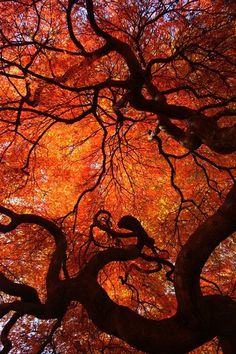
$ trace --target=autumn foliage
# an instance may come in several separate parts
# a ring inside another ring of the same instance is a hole
[[[236,197],[235,177],[236,125],[235,29],[236,7],[233,1],[213,0],[0,0],[0,177],[0,229],[1,353],[151,353],[155,354],[212,353],[234,354],[236,346],[235,261]]]

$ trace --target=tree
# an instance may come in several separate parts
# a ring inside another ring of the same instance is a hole
[[[0,289],[2,293],[0,308],[2,353],[60,353],[120,353],[124,352],[173,353],[199,352],[204,344],[206,352],[234,353],[236,324],[234,238],[236,226],[236,197],[235,174],[236,127],[235,122],[235,5],[233,1],[213,0],[130,0],[126,1],[58,0],[2,0],[0,4],[1,82],[0,107],[1,197],[0,216],[1,256]]]

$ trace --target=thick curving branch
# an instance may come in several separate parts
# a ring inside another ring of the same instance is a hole
[[[15,313],[10,319],[4,327],[1,333],[1,336],[0,336],[3,347],[3,348],[0,352],[1,354],[5,354],[9,353],[12,347],[12,343],[10,339],[8,337],[9,333],[11,329],[15,324],[20,316],[18,315],[20,314]]]
[[[40,303],[40,300],[37,291],[32,287],[24,284],[20,284],[16,283],[9,279],[1,272],[0,273],[0,291],[2,291],[8,294],[13,296],[20,297],[22,301],[27,302],[33,302]]]
[[[132,107],[139,111],[150,112],[156,114],[161,122],[158,123],[163,130],[174,139],[179,142],[191,151],[198,149],[201,144],[208,146],[211,150],[220,154],[229,154],[236,151],[236,129],[235,125],[228,127],[221,128],[217,123],[217,121],[206,116],[199,110],[180,105],[168,104],[165,95],[161,93],[158,89],[152,82],[152,76],[150,70],[150,66],[154,63],[152,58],[144,71],[136,55],[129,44],[113,36],[102,29],[98,24],[95,18],[93,0],[86,0],[86,4],[89,22],[95,33],[106,42],[112,50],[118,53],[125,61],[128,67],[130,76],[128,81],[129,89],[127,99]],[[187,131],[181,129],[171,121],[173,119],[182,120],[186,121],[188,127]],[[182,55],[188,47],[180,49],[179,47],[175,54],[167,60],[174,60],[178,55]],[[145,98],[141,90],[145,87],[153,98],[151,99]],[[154,62],[159,60],[154,58]],[[164,59],[159,59],[161,62]]]
[[[139,249],[135,246],[131,246],[125,249],[117,248],[111,248],[95,255],[84,268],[77,277],[78,287],[77,295],[75,299],[84,305],[91,319],[99,329],[122,339],[137,349],[150,353],[184,353],[198,346],[212,338],[212,334],[202,332],[202,333],[191,330],[179,322],[176,316],[171,318],[159,321],[146,319],[128,308],[117,304],[111,300],[105,291],[99,284],[97,280],[98,272],[107,264],[113,261],[126,261],[135,259],[139,257]]]
[[[200,226],[197,229],[191,236],[179,254],[176,262],[175,271],[175,287],[178,304],[178,313],[182,316],[189,319],[194,317],[206,322],[205,319],[207,313],[206,309],[202,306],[202,296],[200,286],[200,275],[203,267],[213,251],[218,245],[236,230],[236,185],[234,185],[228,194],[224,202],[220,208]]]
[[[0,224],[0,232],[7,233],[16,229],[19,225],[24,223],[37,225],[43,228],[49,232],[53,236],[56,246],[55,250],[52,255],[47,273],[46,282],[48,297],[50,297],[50,293],[54,291],[54,287],[57,287],[60,283],[60,277],[59,277],[61,269],[63,268],[66,278],[68,278],[68,273],[66,269],[66,255],[67,243],[64,234],[58,226],[52,222],[40,216],[32,214],[18,214],[5,207],[0,206],[0,213],[5,215],[10,218],[10,222],[7,224]],[[5,278],[4,280],[5,284],[5,288],[10,290],[10,288],[13,284]],[[29,294],[29,288],[24,287],[24,291],[28,291]],[[15,286],[14,288],[15,293],[17,291]],[[22,288],[22,296],[24,297]],[[18,285],[17,289],[20,289]]]
[[[215,336],[224,337],[225,347],[230,348],[234,342],[234,332],[236,324],[236,303],[228,297],[217,295],[203,297],[201,294],[199,280],[201,271],[209,256],[219,243],[235,231],[236,223],[235,213],[236,195],[236,186],[233,186],[222,205],[217,212],[198,228],[183,248],[176,262],[175,285],[178,303],[178,311],[174,317],[160,321],[148,320],[140,316],[129,309],[114,303],[98,283],[96,278],[99,271],[108,263],[112,261],[121,261],[134,259],[138,257],[138,248],[122,249],[109,249],[94,256],[85,267],[78,277],[83,293],[78,299],[85,307],[94,323],[102,330],[118,337],[140,350],[151,353],[182,353],[192,350]],[[229,351],[227,353],[234,353]]]
[[[48,296],[44,305],[35,301],[27,302],[18,300],[11,303],[0,305],[0,313],[2,317],[10,311],[15,311],[18,316],[30,314],[42,319],[59,318],[65,313],[70,301],[78,301],[85,307],[91,320],[100,330],[120,338],[139,350],[150,353],[169,354],[182,354],[190,351],[217,336],[221,337],[224,344],[225,353],[233,354],[234,334],[236,323],[236,303],[228,297],[217,295],[202,297],[199,284],[199,277],[204,264],[215,247],[235,230],[235,217],[236,187],[234,186],[217,212],[197,229],[183,248],[176,263],[175,285],[178,303],[178,311],[173,317],[162,320],[156,320],[146,319],[125,306],[119,305],[112,301],[106,292],[98,282],[97,277],[99,272],[109,263],[114,261],[118,262],[134,260],[140,257],[140,249],[136,246],[130,246],[126,248],[110,248],[93,256],[81,270],[76,277],[63,280],[59,279],[59,271],[64,260],[66,243],[64,235],[54,223],[36,215],[22,214],[17,214],[4,207],[0,207],[0,211],[12,220],[6,225],[0,225],[0,231],[5,233],[15,229],[20,224],[24,222],[37,224],[48,230],[55,240],[56,248],[52,256],[49,269],[49,273],[55,270],[55,277],[47,275]],[[23,291],[31,293],[32,289],[23,286],[22,289],[15,287],[14,296],[18,294],[23,300]],[[14,288],[14,283],[3,277],[4,291],[7,292]],[[7,326],[3,335],[6,349],[10,344],[7,337],[9,331]],[[205,310],[204,323],[200,322],[196,314],[196,309],[202,315]],[[9,325],[14,323],[14,318]]]
[[[114,261],[124,261],[136,259],[139,255],[138,247],[132,246],[125,249],[111,248],[99,253],[93,257],[80,273],[77,278],[78,290],[75,299],[84,305],[91,319],[99,329],[109,334],[114,335],[125,341],[134,347],[145,352],[162,354],[185,353],[195,348],[208,341],[220,333],[228,336],[233,333],[236,320],[236,305],[232,300],[219,295],[203,297],[203,303],[211,315],[211,326],[207,329],[203,327],[194,328],[190,326],[177,314],[170,318],[158,321],[147,319],[143,317],[126,307],[118,305],[111,300],[105,291],[99,284],[97,280],[97,276],[100,270],[108,263]],[[228,327],[223,325],[224,321],[228,321]]]

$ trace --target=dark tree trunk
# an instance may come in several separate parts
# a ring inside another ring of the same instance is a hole
[[[4,207],[0,207],[0,212],[12,219],[8,225],[0,225],[0,231],[6,233],[13,230],[22,223],[34,223],[44,228],[53,236],[56,246],[50,263],[46,281],[47,289],[47,299],[44,304],[40,303],[36,290],[28,286],[16,284],[1,274],[0,290],[6,293],[21,297],[21,301],[0,304],[1,317],[12,310],[17,312],[18,317],[27,313],[43,319],[62,317],[71,301],[78,301],[85,307],[90,318],[100,330],[120,338],[134,347],[145,352],[162,354],[185,353],[190,351],[217,336],[220,337],[224,353],[233,354],[235,349],[236,303],[229,297],[220,295],[202,296],[200,286],[200,274],[205,263],[215,248],[225,239],[235,231],[236,223],[236,186],[234,186],[228,194],[223,205],[196,230],[185,244],[176,261],[174,282],[178,306],[177,312],[173,317],[158,321],[145,318],[126,307],[118,305],[112,301],[97,280],[98,273],[105,265],[113,261],[124,261],[137,259],[140,255],[140,249],[136,246],[130,246],[126,248],[111,248],[94,255],[75,278],[70,279],[65,270],[65,280],[60,280],[59,273],[61,268],[65,269],[64,259],[65,261],[66,244],[65,237],[59,228],[51,222],[35,215],[17,214]],[[6,348],[10,348],[7,336],[11,328],[10,323],[2,335],[2,340],[6,342]],[[13,318],[12,325],[16,322]]]

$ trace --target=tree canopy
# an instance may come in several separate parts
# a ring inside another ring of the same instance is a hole
[[[155,354],[212,353],[234,354],[236,349],[235,256],[236,205],[235,164],[236,139],[235,52],[236,45],[235,34],[236,5],[234,1],[212,0],[1,0],[0,5],[0,177],[0,229],[1,353],[151,353]]]

